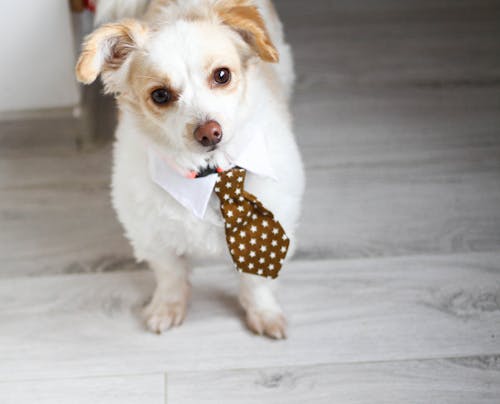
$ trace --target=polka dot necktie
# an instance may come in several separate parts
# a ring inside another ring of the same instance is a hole
[[[246,170],[238,167],[219,173],[214,190],[220,201],[220,209],[225,222],[225,234],[230,253],[238,271],[276,279],[281,268],[289,247],[289,240],[283,228],[270,211],[263,207],[262,203],[253,195],[244,190]]]

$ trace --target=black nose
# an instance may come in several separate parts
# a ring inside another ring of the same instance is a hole
[[[222,139],[223,134],[222,133],[222,129],[218,122],[211,120],[197,127],[194,132],[194,136],[197,141],[204,146],[212,146],[218,144]]]

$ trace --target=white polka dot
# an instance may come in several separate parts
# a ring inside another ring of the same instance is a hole
[[[282,238],[283,240],[287,240],[288,236],[287,238],[286,234],[283,234]]]
[[[263,274],[263,270],[262,269],[258,269],[257,273],[259,274],[257,275],[262,275]]]
[[[273,252],[270,253],[270,258],[275,258],[276,256],[277,255]]]
[[[263,240],[267,239],[267,234],[266,233],[262,233],[261,236],[261,237]]]
[[[240,237],[243,237],[241,238],[246,237],[246,232],[245,231],[241,231],[240,233]]]
[[[274,265],[272,264],[271,263],[268,267],[269,270],[274,270]]]
[[[253,269],[254,268],[254,264],[250,263],[249,262],[248,267],[249,269]]]
[[[249,256],[251,257],[255,257],[256,255],[255,251],[250,251]]]
[[[215,189],[215,192],[219,192],[220,190],[220,188],[219,187],[215,187],[214,191]]]
[[[267,247],[265,246],[261,246],[260,251],[262,252],[266,252],[267,251]]]
[[[272,233],[276,235],[277,234],[279,233],[279,229],[278,228],[274,228],[272,231]]]
[[[228,182],[225,184],[226,188],[231,188],[232,187],[232,183],[230,182]]]
[[[240,243],[238,247],[240,250],[244,250],[245,249],[245,245],[241,243]]]
[[[230,197],[228,194],[224,194],[223,198],[224,200],[228,200]]]
[[[233,212],[230,210],[228,210],[226,214],[228,218],[229,217],[232,217],[233,216]]]
[[[253,245],[257,244],[256,243],[256,239],[254,238],[253,238],[250,240],[250,244]]]
[[[239,216],[237,219],[237,223],[241,223],[242,221],[242,220]]]
[[[271,245],[273,246],[277,246],[278,244],[276,240],[272,240]]]
[[[237,208],[239,212],[243,212],[244,211],[244,207],[242,206],[238,206],[238,208]]]
[[[263,222],[262,220],[262,225],[263,227],[267,227],[268,225],[268,223],[265,219]]]
[[[282,246],[284,247],[281,247],[281,252],[284,253],[287,251],[286,247]]]
[[[235,192],[236,195],[240,195],[241,194],[241,190],[240,189],[236,189]]]
[[[260,265],[261,264],[265,263],[265,259],[264,258],[260,258],[259,261]]]
[[[257,227],[255,226],[251,226],[250,231],[254,233],[257,231]]]
[[[238,260],[240,263],[245,262],[245,258],[242,256],[241,255],[238,259]]]
[[[227,173],[227,177],[233,177],[233,173],[234,172],[230,171]]]
[[[234,243],[235,241],[235,237],[231,236],[229,239],[230,243]]]

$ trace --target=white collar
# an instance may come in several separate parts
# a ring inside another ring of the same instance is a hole
[[[199,178],[190,178],[179,173],[165,157],[156,149],[151,146],[148,148],[149,170],[151,179],[174,198],[182,205],[191,211],[198,218],[203,219],[217,178],[217,174],[213,174]],[[259,133],[252,137],[250,141],[238,144],[236,144],[225,153],[230,164],[230,168],[236,166],[241,167],[254,174],[271,178],[275,180],[277,179],[269,158],[267,143],[263,134]]]

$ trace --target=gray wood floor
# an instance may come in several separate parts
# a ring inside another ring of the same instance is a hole
[[[277,3],[294,49],[297,66],[297,85],[293,104],[296,132],[307,165],[308,187],[297,256],[284,275],[280,295],[291,322],[289,340],[277,342],[250,335],[245,329],[241,310],[236,303],[236,275],[219,265],[197,266],[193,275],[193,298],[185,325],[160,337],[146,333],[138,314],[153,290],[152,275],[135,264],[109,203],[110,146],[106,143],[83,151],[76,147],[70,122],[38,122],[36,134],[31,123],[0,122],[0,403],[164,403],[240,403],[500,403],[500,1],[483,0],[381,0],[376,2],[340,0],[282,0]],[[68,128],[65,138],[53,134],[62,129]]]

